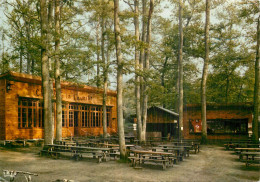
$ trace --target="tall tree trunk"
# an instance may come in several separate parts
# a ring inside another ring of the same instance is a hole
[[[104,0],[102,0],[102,8],[101,25],[101,52],[103,67],[103,77],[104,81],[103,86],[103,116],[102,120],[103,128],[103,137],[106,138],[107,136],[107,109],[106,105],[107,95],[107,82],[108,76],[107,71],[107,65],[105,57],[105,38],[105,33],[104,28],[105,24],[104,21],[105,17],[104,13],[105,9],[104,3],[105,4]]]
[[[30,44],[31,46],[30,41],[30,31],[29,22],[26,22],[27,26],[26,24],[26,30],[27,44],[27,74],[30,74],[31,70],[31,66],[30,53]]]
[[[168,56],[166,56],[163,67],[162,71],[161,80],[161,86],[163,87],[164,91],[164,93],[165,95],[168,91],[166,89],[168,89],[164,87],[166,87],[165,84],[165,78],[166,68],[168,60]],[[163,108],[165,108],[166,107],[165,98],[163,101]],[[165,90],[167,91],[166,93]]]
[[[229,89],[229,76],[228,74],[226,81],[226,85],[225,98],[225,102],[226,104],[230,101],[228,101]]]
[[[122,83],[123,79],[123,63],[121,51],[121,40],[119,23],[119,19],[118,15],[119,9],[119,0],[114,0],[114,28],[115,34],[116,48],[117,68],[117,109],[118,129],[119,138],[120,154],[120,158],[122,159],[126,159],[126,155],[125,138],[124,131],[123,112],[123,96],[122,91],[123,93],[123,87]]]
[[[99,17],[98,20],[97,28],[96,37],[97,51],[96,55],[97,53],[97,80],[96,85],[99,89],[101,85],[100,80],[100,48],[99,50],[100,44],[99,29]]]
[[[257,29],[257,40],[256,53],[255,70],[255,77],[254,94],[254,111],[253,128],[253,140],[257,142],[259,139],[259,126],[258,128],[259,120],[259,79],[260,75],[259,72],[259,54],[260,36],[259,26],[260,22],[260,15],[258,16]],[[258,8],[259,6],[259,1],[258,3]]]
[[[52,66],[52,56],[51,56],[53,51],[52,50],[51,41],[52,43],[52,35],[51,31],[53,28],[53,22],[54,4],[54,0],[49,0],[48,3],[48,20],[47,41],[48,41],[47,46],[49,62],[49,75],[50,73],[49,82],[50,91],[49,96],[49,102],[50,104],[48,108],[49,110],[51,121],[51,126],[50,124],[51,131],[50,129],[52,137],[54,138],[54,126],[55,118],[54,113],[52,100],[53,92],[53,81],[51,76],[52,74],[53,69]]]
[[[175,94],[174,98],[175,96],[174,101],[175,101],[174,105],[174,108],[177,113],[179,113],[179,75],[178,77],[179,71],[178,72],[179,68],[179,62],[178,60],[177,67],[176,75],[175,90]]]
[[[56,98],[56,139],[57,141],[61,141],[62,139],[62,103],[61,88],[61,84],[60,65],[60,0],[55,0],[55,80]]]
[[[138,129],[138,138],[140,141],[141,137],[141,133],[142,127],[141,129],[142,124],[141,115],[141,105],[140,86],[140,78],[139,74],[140,70],[140,64],[139,57],[140,53],[139,42],[140,40],[139,35],[140,37],[139,28],[139,0],[135,0],[134,2],[135,10],[134,22],[135,28],[135,38],[136,42],[135,49],[135,85],[135,89],[136,101],[135,99],[136,105],[136,113]]]
[[[20,54],[19,59],[20,57],[20,73],[22,73],[23,67],[23,56],[24,52],[22,42],[20,39]],[[21,38],[20,36],[21,39],[22,37],[22,33],[20,33]]]
[[[154,7],[154,0],[150,0],[150,5],[148,17],[147,28],[147,36],[146,40],[147,44],[147,48],[145,50],[145,73],[148,73],[149,67],[150,51],[151,33],[151,25],[152,15]],[[143,115],[142,132],[142,136],[141,141],[145,141],[146,139],[146,127],[147,117],[148,99],[148,92],[147,94],[148,89],[146,88],[148,88],[147,83],[148,85],[148,78],[146,75],[144,78],[145,84],[144,82],[144,87],[143,110]]]
[[[141,121],[143,118],[142,119],[143,113],[143,105],[144,89],[143,72],[144,64],[145,54],[145,50],[143,46],[142,46],[140,50],[140,63],[139,61],[140,69],[140,73],[142,73],[142,76],[140,78],[140,99]],[[141,39],[144,44],[146,42],[146,38],[147,22],[147,10],[146,6],[147,2],[146,0],[142,0],[142,32]],[[141,137],[142,125],[141,125],[139,126],[138,127],[138,133],[140,133],[139,136]],[[140,142],[141,140],[141,138],[139,138]]]
[[[201,139],[203,144],[206,144],[207,142],[207,128],[206,109],[206,84],[208,72],[209,56],[209,37],[210,19],[210,0],[206,0],[206,13],[205,32],[205,55],[203,71],[201,85],[201,112],[202,130],[202,137]]]
[[[52,115],[49,111],[49,107],[51,107],[51,103],[49,99],[51,97],[50,93],[49,76],[49,61],[47,51],[48,53],[48,45],[47,47],[48,42],[47,38],[48,38],[47,34],[48,30],[48,22],[47,9],[47,5],[46,0],[40,0],[41,12],[41,45],[42,74],[43,93],[44,111],[44,141],[45,145],[49,144],[53,144],[53,138],[51,124],[52,126]]]
[[[179,0],[179,51],[178,56],[179,74],[179,138],[183,138],[183,35],[182,18],[182,8],[183,4],[182,0]]]

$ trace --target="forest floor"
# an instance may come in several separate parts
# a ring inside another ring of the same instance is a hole
[[[0,147],[0,177],[3,177],[2,170],[11,170],[32,172],[39,175],[35,177],[32,177],[32,181],[49,182],[59,179],[68,179],[81,182],[90,181],[186,181],[210,181],[229,182],[240,181],[259,181],[260,177],[260,169],[259,165],[246,168],[244,163],[239,162],[237,155],[232,154],[232,151],[225,151],[223,147],[210,145],[208,146],[202,146],[199,154],[191,154],[190,157],[172,167],[162,170],[162,166],[145,166],[141,169],[135,169],[129,166],[129,163],[122,163],[118,161],[109,161],[98,164],[93,160],[88,160],[76,161],[69,159],[57,159],[57,160],[46,157],[40,157],[39,152],[42,148],[36,147],[9,149]],[[16,181],[22,182],[23,176],[17,176]]]

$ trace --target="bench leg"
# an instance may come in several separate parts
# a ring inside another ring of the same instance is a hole
[[[102,161],[102,156],[98,156],[98,163],[101,163]]]
[[[166,161],[164,161],[162,162],[163,166],[163,170],[167,169],[166,168]]]

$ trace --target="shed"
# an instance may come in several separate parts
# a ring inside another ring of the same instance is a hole
[[[153,106],[149,108],[147,112],[147,130],[146,128],[147,133],[147,137],[170,137],[177,138],[178,136],[178,126],[179,114],[165,108],[156,106]]]
[[[0,140],[32,139],[40,139],[44,137],[43,107],[42,84],[41,77],[21,73],[9,72],[1,75],[0,76]],[[62,115],[62,137],[93,135],[99,135],[103,133],[102,118],[103,111],[102,110],[102,103],[103,99],[102,95],[103,91],[95,87],[68,82],[61,82],[62,92],[62,100],[63,104]],[[107,117],[108,133],[112,134],[117,132],[116,96],[116,91],[109,90],[107,94]],[[56,114],[55,95],[55,84],[53,81],[53,92],[52,99],[53,101],[54,115]],[[54,116],[54,123],[56,123],[55,118]]]

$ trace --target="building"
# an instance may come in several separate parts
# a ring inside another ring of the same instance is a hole
[[[212,140],[233,139],[247,139],[252,133],[253,105],[249,103],[243,104],[211,104],[207,103],[207,134],[208,139]],[[184,109],[184,119],[183,123],[184,127],[184,139],[201,139],[201,131],[202,127],[201,122],[201,104],[189,104]]]
[[[25,74],[13,72],[8,72],[8,73],[0,75],[0,140],[32,139],[40,139],[44,137],[43,107],[42,86],[41,77]],[[94,87],[66,82],[61,82],[62,92],[62,105],[63,109],[62,114],[62,136],[65,137],[78,136],[95,135],[99,135],[103,133],[102,120],[102,90]],[[108,133],[112,134],[117,132],[116,98],[116,92],[109,90],[107,100],[107,117]],[[53,82],[53,99],[54,115],[56,114],[55,103],[55,86]],[[53,117],[55,122],[55,117]]]
[[[178,136],[178,124],[179,114],[176,113],[167,109],[160,107],[152,106],[154,107],[150,107],[147,112],[147,126],[146,131],[147,131],[146,135],[148,138],[151,137],[159,137],[157,138],[166,137],[177,138]]]

